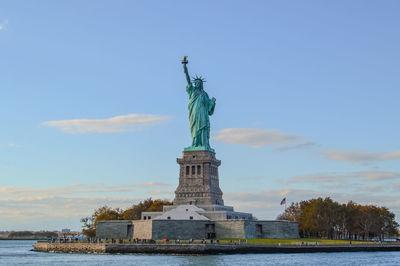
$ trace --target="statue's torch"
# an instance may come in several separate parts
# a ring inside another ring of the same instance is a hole
[[[182,62],[182,64],[188,64],[187,56],[184,56]]]

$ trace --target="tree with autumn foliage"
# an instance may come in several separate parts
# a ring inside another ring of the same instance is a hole
[[[96,228],[98,221],[111,220],[121,220],[122,218],[122,212],[124,211],[118,208],[114,209],[106,205],[95,210],[94,213],[90,216],[82,218],[81,221],[83,224],[83,228],[82,233],[88,237],[93,239],[96,235]]]
[[[328,197],[324,199],[320,198],[303,201],[297,203],[293,203],[276,219],[293,221],[298,222],[300,235],[303,237],[322,237],[332,239],[344,239],[365,240],[373,238],[378,238],[383,240],[385,236],[397,235],[397,229],[399,225],[395,220],[395,215],[385,207],[378,207],[374,205],[361,205],[351,201],[346,204],[339,204]]]
[[[145,200],[133,205],[129,208],[125,210],[118,208],[113,209],[107,206],[101,207],[95,210],[91,216],[85,217],[80,220],[83,224],[83,228],[82,233],[88,237],[93,239],[96,235],[96,228],[98,221],[115,220],[140,220],[142,212],[157,211],[162,211],[164,205],[172,205],[173,203],[167,200],[163,200],[159,199],[153,200],[149,198]]]
[[[124,220],[140,220],[142,212],[152,212],[161,211],[163,210],[163,206],[168,205],[172,205],[173,203],[167,200],[163,200],[159,199],[153,200],[149,198],[125,210],[122,215]]]

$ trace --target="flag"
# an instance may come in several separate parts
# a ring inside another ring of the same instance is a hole
[[[286,197],[282,199],[280,203],[280,205],[282,205],[286,204]]]

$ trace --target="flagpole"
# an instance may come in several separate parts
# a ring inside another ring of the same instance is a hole
[[[284,213],[286,210],[287,206],[286,197],[285,197],[281,200],[280,205],[284,205],[283,204],[285,205]]]

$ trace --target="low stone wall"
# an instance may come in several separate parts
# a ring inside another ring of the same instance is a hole
[[[254,221],[251,229],[256,230],[255,235],[249,234],[245,237],[247,238],[276,239],[292,239],[299,238],[299,234],[298,223],[294,222],[278,220],[265,221],[261,220],[262,221]],[[261,232],[257,232],[257,225],[261,225]]]
[[[208,233],[215,233],[217,239],[266,239],[264,238],[290,239],[299,238],[298,223],[294,222],[274,220],[250,220],[240,219],[218,220],[205,221],[201,220],[155,220],[113,221],[99,221],[97,225],[97,233],[95,237],[105,239],[105,238],[124,239],[134,238],[145,239],[191,239],[189,238],[200,239],[207,238]]]
[[[106,244],[104,243],[58,243],[40,242],[36,242],[34,245],[34,250],[37,251],[45,252],[68,253],[106,253]]]
[[[161,254],[235,254],[258,253],[306,253],[329,252],[365,252],[388,251],[400,251],[400,245],[392,245],[388,246],[372,245],[364,246],[360,245],[348,246],[278,246],[254,245],[198,244],[109,244],[103,243],[99,244],[93,243],[47,243],[39,242],[34,245],[34,251],[69,253],[104,253],[108,254],[123,253]]]
[[[242,239],[295,239],[299,237],[298,228],[298,223],[294,222],[274,220],[269,221],[263,220],[226,220],[222,221],[214,221],[216,230],[216,237],[220,239],[229,239],[231,238]]]
[[[250,222],[251,221],[241,220],[225,220],[223,221],[215,221],[215,224],[216,238],[221,239],[242,239],[246,238],[245,229],[245,224],[249,224]]]
[[[152,239],[165,239],[163,238],[172,239],[188,239],[192,238],[197,239],[202,239],[206,237],[206,225],[210,221],[196,220],[153,220],[152,235]]]
[[[97,224],[96,237],[99,238],[104,238],[125,239],[132,238],[133,236],[133,228],[132,221],[118,220],[114,221],[99,221]]]

